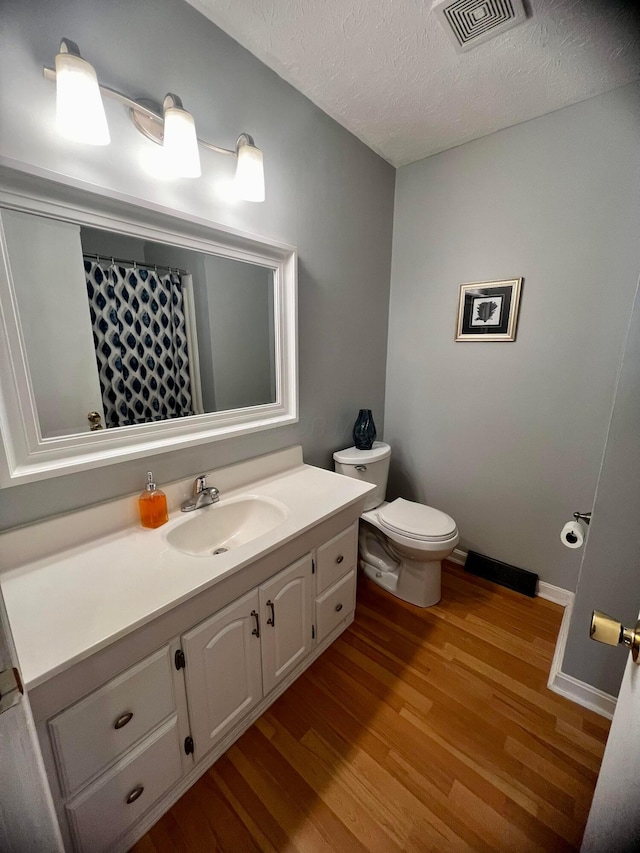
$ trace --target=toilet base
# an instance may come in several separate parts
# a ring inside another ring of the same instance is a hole
[[[402,600],[422,608],[432,606],[438,603],[441,597],[441,561],[420,562],[410,559],[404,559],[395,550],[391,551],[387,544],[371,530],[367,530],[361,521],[359,557],[359,565],[364,574],[376,584]]]

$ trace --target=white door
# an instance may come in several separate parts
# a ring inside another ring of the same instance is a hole
[[[88,413],[95,411],[103,416],[103,406],[91,324],[79,226],[30,214],[5,210],[0,212],[0,242],[5,245],[9,276],[12,281],[22,330],[41,434],[46,438],[89,431]]]
[[[640,666],[634,663],[630,654],[624,675],[584,837],[582,848],[583,853],[630,853],[640,850]]]
[[[36,736],[35,729],[27,698],[9,690],[9,680],[5,674],[0,705],[0,850],[4,853],[23,853],[27,851],[38,851],[42,853],[53,853],[63,848]],[[16,663],[3,604],[0,597],[0,673],[11,673]]]
[[[254,590],[184,635],[182,646],[186,661],[185,675],[195,757],[197,761],[219,742],[224,735],[262,698],[259,608],[258,591]]]
[[[259,588],[261,620],[263,624],[262,639],[262,657],[264,690],[265,696],[300,663],[312,649],[313,635],[312,558],[307,555],[278,574]]]

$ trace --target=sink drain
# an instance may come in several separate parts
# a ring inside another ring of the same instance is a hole
[[[222,554],[228,552],[229,548],[221,547],[216,549],[212,552],[213,555],[217,555]]]

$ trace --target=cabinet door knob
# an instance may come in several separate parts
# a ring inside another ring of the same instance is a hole
[[[270,600],[267,601],[267,606],[271,608],[271,618],[267,619],[267,623],[273,627],[275,627],[275,610],[274,603]]]
[[[114,723],[114,729],[118,730],[122,728],[128,724],[134,716],[132,712],[127,712],[116,719]]]
[[[142,794],[145,788],[141,785],[136,787],[130,792],[126,798],[126,804],[131,804],[135,802]]]
[[[336,563],[338,564],[342,563],[344,558],[342,554],[341,554],[336,557]]]
[[[340,603],[336,605],[335,610],[336,612],[340,612],[341,611],[343,607],[342,603]]]

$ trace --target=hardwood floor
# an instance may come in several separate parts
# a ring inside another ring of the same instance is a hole
[[[135,853],[281,851],[359,851],[425,853],[432,851],[506,851],[510,853],[570,851],[579,849],[609,726],[609,721],[548,691],[546,684],[563,609],[539,598],[530,599],[469,575],[453,564],[445,564],[442,602],[424,611],[404,603],[361,578],[355,622],[133,848]]]

